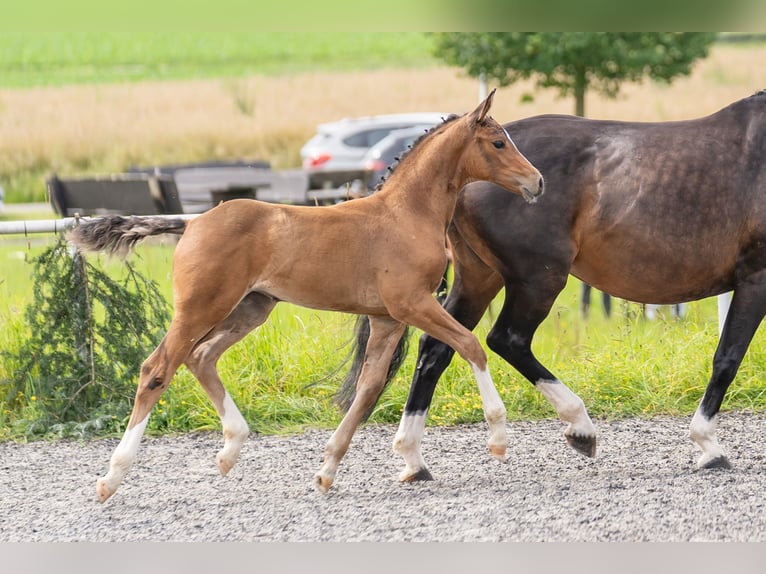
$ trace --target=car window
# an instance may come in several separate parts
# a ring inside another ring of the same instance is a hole
[[[351,147],[362,147],[367,148],[372,146],[377,143],[390,133],[395,128],[379,128],[377,129],[367,130],[355,133],[343,139],[344,144]]]

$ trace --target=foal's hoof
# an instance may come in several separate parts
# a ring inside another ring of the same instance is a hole
[[[501,462],[505,462],[508,458],[507,453],[507,446],[504,444],[489,444],[488,446],[490,453],[493,457]]]
[[[596,436],[580,435],[565,435],[568,445],[576,451],[591,458],[594,458],[596,454]]]
[[[731,463],[725,455],[720,455],[708,461],[705,461],[705,456],[701,457],[698,463],[698,467],[700,470],[705,469],[731,469],[732,467]]]
[[[313,482],[315,490],[322,494],[327,494],[333,482],[333,479],[327,476],[317,473],[314,477]]]
[[[96,491],[97,497],[100,503],[104,503],[108,499],[116,492],[116,488],[110,488],[104,478],[100,478],[97,480]]]
[[[402,482],[409,482],[432,481],[434,480],[433,477],[427,468],[423,467],[413,472],[406,469],[400,474],[399,479]]]
[[[216,463],[218,467],[219,471],[222,476],[226,476],[233,467],[236,461],[232,461],[226,458],[221,452],[216,455]]]

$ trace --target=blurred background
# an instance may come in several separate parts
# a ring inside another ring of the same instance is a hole
[[[47,202],[45,179],[53,171],[60,175],[122,172],[133,166],[226,160],[266,161],[276,170],[302,167],[301,148],[315,133],[319,124],[350,117],[410,112],[462,113],[473,107],[486,87],[500,86],[493,108],[493,117],[503,122],[541,113],[581,113],[589,117],[647,121],[666,121],[707,115],[766,86],[766,36],[752,33],[698,34],[694,42],[681,40],[679,34],[634,33],[629,41],[615,33],[448,34],[409,32],[282,33],[106,32],[21,33],[0,34],[0,185],[5,191],[5,204]],[[577,62],[586,64],[581,108],[577,108],[575,72]]]

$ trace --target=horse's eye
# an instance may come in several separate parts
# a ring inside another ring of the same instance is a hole
[[[492,144],[495,148],[500,149],[504,148],[505,146],[505,142],[502,140],[497,140],[492,143]]]

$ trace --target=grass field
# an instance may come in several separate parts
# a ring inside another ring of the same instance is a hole
[[[672,319],[665,308],[656,322],[643,320],[638,305],[615,300],[612,319],[603,318],[597,299],[589,322],[579,316],[577,301],[580,283],[572,278],[538,332],[533,347],[539,359],[584,399],[592,416],[603,418],[665,414],[690,414],[695,409],[708,378],[717,338],[716,304],[714,299],[689,304],[686,317],[680,321]],[[335,372],[348,352],[353,323],[352,316],[303,309],[280,303],[268,322],[222,357],[219,366],[223,381],[255,431],[268,433],[292,431],[309,426],[335,426],[341,417],[330,402],[345,371]],[[217,418],[206,396],[188,371],[182,368],[150,420],[150,432],[219,429]],[[29,246],[23,242],[0,246],[0,257],[8,274],[0,284],[0,298],[8,304],[1,312],[0,345],[13,352],[23,334],[21,316],[29,294],[28,265],[23,259],[44,248],[36,241]],[[482,420],[481,402],[469,367],[456,359],[442,378],[429,417],[429,424],[455,424]],[[489,365],[512,420],[556,416],[549,404],[510,366],[492,354]],[[758,333],[723,406],[728,409],[766,410],[766,389],[762,383],[766,362],[763,332]],[[392,423],[398,421],[415,364],[417,335],[415,331],[407,361],[379,405],[371,421]],[[158,282],[169,298],[172,246],[140,246],[135,261],[138,267]],[[27,425],[35,407],[32,390],[22,409],[5,409],[0,417],[0,438],[23,437],[34,431]],[[502,303],[497,301],[476,330],[482,341]],[[120,275],[122,264],[116,260],[101,260],[111,274]],[[0,364],[0,380],[8,376],[12,364]]]
[[[58,86],[17,79],[16,87],[0,89],[0,183],[12,201],[45,200],[43,178],[52,170],[65,174],[119,171],[128,166],[220,158],[256,158],[269,160],[276,168],[298,165],[298,150],[319,123],[340,117],[411,110],[465,111],[476,102],[478,83],[451,69],[417,63],[421,67],[310,71],[237,69],[234,56],[228,78],[205,77],[215,64],[201,64],[197,79],[170,80],[144,70],[141,81],[109,83],[111,72],[98,71],[99,77],[83,72],[83,81],[99,83]],[[590,322],[583,322],[577,311],[577,282],[572,279],[538,333],[534,347],[541,361],[582,396],[592,414],[599,417],[692,413],[708,379],[718,332],[714,300],[690,304],[688,318],[676,322],[665,316],[654,324],[641,320],[638,305],[617,302],[613,319],[606,321],[596,307]],[[332,373],[346,352],[352,321],[349,317],[280,305],[271,322],[230,351],[220,362],[222,377],[254,429],[264,432],[291,430],[307,425],[333,426],[340,418],[328,402],[342,375]],[[626,86],[616,101],[589,96],[585,113],[594,117],[663,121],[705,115],[766,86],[766,45],[715,45],[710,57],[696,67],[693,74],[668,86],[652,83]],[[45,238],[0,238],[0,347],[12,351],[24,335],[21,318],[32,291],[26,259],[41,249]],[[217,417],[190,374],[182,370],[150,423],[154,432],[218,428]],[[470,370],[457,360],[441,380],[430,416],[430,423],[447,424],[482,420],[479,398]],[[759,330],[723,407],[766,410],[764,339]],[[512,418],[554,416],[551,407],[508,365],[493,355],[489,364]],[[536,93],[532,103],[520,103],[532,86],[524,84],[498,90],[492,115],[504,121],[544,112],[571,113],[573,103],[550,92]],[[416,354],[414,350],[373,417],[374,421],[396,422],[404,402]],[[171,248],[149,246],[140,248],[138,264],[169,293]],[[29,396],[24,409],[0,412],[0,438],[26,436],[25,416],[35,407]],[[2,70],[21,70],[17,47],[6,54]],[[54,50],[43,42],[36,49],[49,56],[29,56],[31,62],[50,61]],[[476,330],[483,339],[492,321],[488,316]],[[0,361],[0,380],[8,375],[9,364]],[[361,38],[349,38],[350,46],[361,46]],[[118,261],[105,264],[119,274]],[[76,63],[83,56],[61,54]],[[232,39],[231,53],[241,50]]]
[[[157,80],[240,77],[259,75],[279,75],[303,73],[315,70],[360,70],[422,67],[434,64],[429,49],[431,40],[423,33],[289,33],[267,32],[249,33],[197,32],[139,33],[101,32],[75,33],[66,31],[52,34],[6,33],[0,35],[0,86],[18,88],[72,84],[117,83]]]

